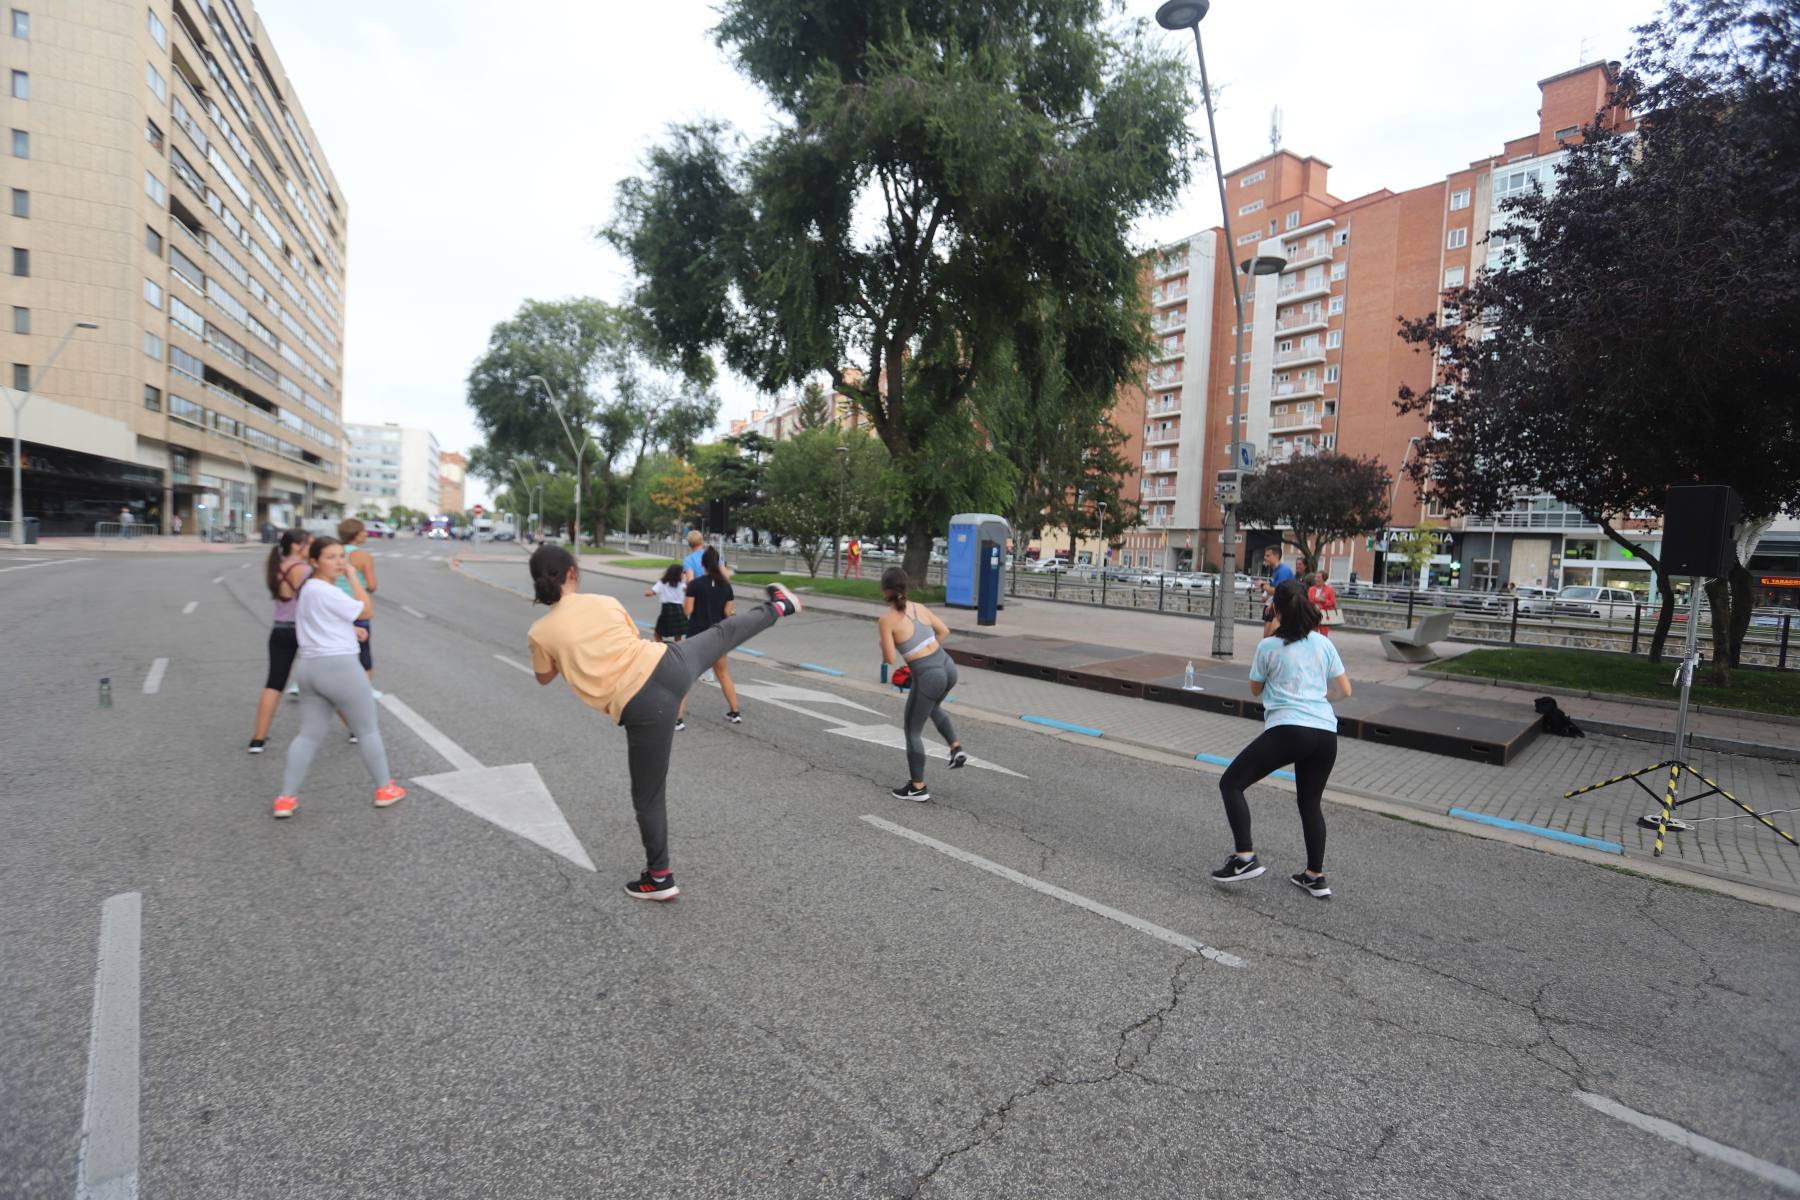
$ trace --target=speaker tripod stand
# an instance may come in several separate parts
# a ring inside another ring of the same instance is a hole
[[[1690,578],[1690,596],[1684,652],[1677,675],[1680,691],[1673,755],[1656,763],[1564,793],[1566,800],[1630,780],[1660,805],[1656,812],[1638,818],[1638,825],[1656,830],[1653,856],[1662,856],[1666,832],[1690,832],[1695,826],[1674,816],[1677,808],[1718,794],[1794,846],[1800,846],[1794,837],[1771,822],[1767,816],[1746,804],[1715,781],[1701,774],[1687,761],[1689,708],[1693,672],[1699,661],[1698,642],[1699,597],[1702,579]],[[1708,790],[1677,800],[1683,779],[1690,775]],[[1668,773],[1661,796],[1644,783],[1645,777],[1653,777],[1662,772]]]

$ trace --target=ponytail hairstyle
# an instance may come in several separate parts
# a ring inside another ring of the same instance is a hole
[[[265,581],[272,597],[278,601],[282,599],[280,592],[281,575],[280,564],[294,547],[304,545],[308,537],[307,533],[300,529],[288,529],[282,533],[276,545],[272,547],[267,559],[265,570]]]
[[[703,553],[701,563],[703,571],[717,583],[722,584],[727,581],[722,569],[720,554],[716,547],[708,546]]]
[[[529,567],[535,595],[534,602],[553,607],[561,598],[563,586],[571,569],[578,570],[574,557],[562,546],[547,543],[538,547],[531,556]]]
[[[660,582],[668,588],[680,584],[686,569],[677,561],[665,569]]]
[[[1306,596],[1305,588],[1299,579],[1289,579],[1277,587],[1273,600],[1278,620],[1276,635],[1287,645],[1303,640],[1321,624],[1321,614]]]
[[[881,588],[883,599],[897,611],[905,613],[908,602],[909,579],[903,568],[897,566],[886,569],[881,579]]]

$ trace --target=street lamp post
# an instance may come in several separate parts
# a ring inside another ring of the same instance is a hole
[[[582,538],[581,510],[582,464],[586,448],[592,444],[591,436],[584,435],[585,441],[578,443],[563,414],[553,391],[542,375],[530,375],[527,381],[534,381],[542,387],[570,443],[575,459],[575,476],[574,485],[575,519],[574,541],[576,556],[580,554]]]
[[[1390,564],[1388,555],[1391,538],[1393,507],[1396,501],[1399,484],[1409,458],[1421,440],[1420,436],[1415,435],[1409,438],[1390,490],[1390,497],[1386,525],[1384,526],[1382,543],[1383,561],[1382,584],[1386,584]]]
[[[11,538],[14,545],[22,545],[24,540],[24,524],[22,482],[22,412],[36,388],[43,380],[77,329],[98,330],[97,322],[78,321],[65,333],[46,362],[29,381],[24,393],[13,392],[9,397],[13,414],[13,424]]]
[[[1209,10],[1211,0],[1167,0],[1157,11],[1158,24],[1171,31],[1191,29],[1194,38],[1220,202],[1226,255],[1234,254],[1236,245],[1231,224],[1231,213],[1217,137],[1215,117],[1199,26]],[[1213,657],[1228,658],[1234,653],[1235,585],[1238,534],[1235,498],[1229,495],[1222,498],[1220,585],[1214,592]],[[1231,275],[1237,333],[1232,396],[1232,470],[1240,477],[1245,474],[1243,449],[1244,300],[1237,269]],[[1284,257],[1259,255],[1242,263],[1243,272],[1253,277],[1266,274],[1277,274],[1287,265]]]
[[[834,537],[834,577],[841,578],[843,506],[849,447],[841,444],[836,448],[840,469],[840,484],[838,492]]]

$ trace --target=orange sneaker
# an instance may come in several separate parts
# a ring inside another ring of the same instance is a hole
[[[406,795],[406,790],[391,779],[386,786],[376,789],[374,796],[374,805],[379,808],[385,808],[395,803]]]
[[[272,814],[274,818],[281,819],[288,818],[294,815],[297,810],[297,797],[284,795],[276,798],[273,804]]]

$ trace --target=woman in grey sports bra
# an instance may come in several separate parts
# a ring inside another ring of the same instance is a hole
[[[878,621],[878,636],[884,661],[896,668],[896,680],[907,678],[898,674],[902,667],[910,674],[904,720],[909,780],[891,791],[896,798],[921,802],[931,799],[923,779],[925,756],[922,727],[929,718],[950,748],[949,765],[953,770],[962,767],[968,759],[941,704],[958,681],[957,668],[942,646],[950,631],[926,606],[908,600],[909,580],[902,568],[889,568],[882,577],[882,594],[889,608]]]

